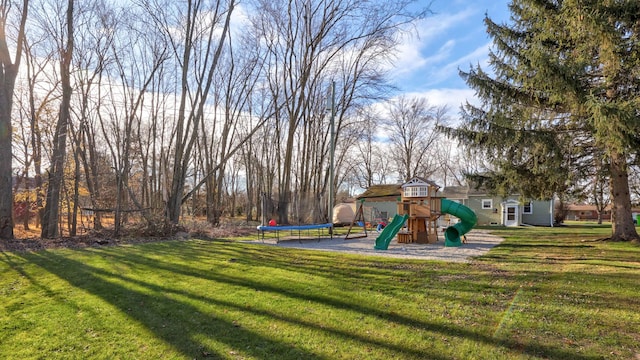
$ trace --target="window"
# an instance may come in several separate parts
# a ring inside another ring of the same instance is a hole
[[[404,189],[405,197],[425,197],[429,196],[429,190],[427,186],[422,187],[416,186],[412,186],[414,187],[407,187]]]
[[[531,214],[533,213],[532,206],[532,202],[530,201],[523,203],[523,214]]]
[[[483,199],[482,202],[482,209],[491,209],[493,208],[492,199]]]

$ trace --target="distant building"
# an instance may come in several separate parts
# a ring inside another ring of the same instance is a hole
[[[567,207],[567,213],[564,220],[587,221],[598,221],[598,211],[596,206],[591,204],[568,204]],[[602,221],[611,221],[611,207],[610,205],[604,208],[602,215]]]
[[[484,226],[491,225],[514,226],[526,225],[541,226],[553,226],[554,200],[531,200],[529,199],[521,200],[519,195],[515,194],[503,197],[491,195],[485,190],[481,188],[477,189],[466,186],[445,187],[442,192],[444,197],[451,200],[457,201],[470,208],[475,212],[478,219],[478,225]]]

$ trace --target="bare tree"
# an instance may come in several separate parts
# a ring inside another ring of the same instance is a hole
[[[16,98],[19,109],[20,118],[25,120],[20,121],[18,125],[23,131],[29,134],[24,136],[23,141],[30,141],[25,145],[24,154],[20,155],[25,160],[24,175],[32,174],[35,196],[33,207],[37,210],[36,224],[39,228],[44,204],[44,191],[42,175],[42,168],[43,156],[47,151],[46,147],[47,141],[47,129],[52,128],[53,109],[54,103],[57,99],[56,85],[57,81],[47,76],[52,66],[52,52],[48,52],[35,50],[41,42],[45,41],[46,37],[41,34],[36,34],[32,26],[30,34],[31,39],[25,39],[23,43],[24,47],[23,53],[25,64],[25,75],[17,85],[21,91]],[[29,222],[24,222],[25,228]],[[31,165],[34,169],[31,174]]]
[[[135,193],[131,191],[130,178],[135,159],[140,159],[140,154],[134,145],[140,142],[141,118],[147,118],[143,106],[148,89],[167,59],[168,50],[166,44],[158,42],[156,36],[147,36],[147,31],[140,28],[130,20],[129,25],[125,25],[121,30],[120,42],[112,48],[114,78],[120,79],[120,86],[116,88],[115,83],[110,85],[111,89],[120,89],[112,95],[112,106],[111,117],[113,134],[117,140],[115,145],[108,141],[111,152],[116,173],[116,201],[114,211],[115,216],[114,231],[117,237],[120,233],[121,227],[132,204],[143,216],[147,215]],[[123,18],[128,18],[121,13],[119,22],[123,22]]]
[[[98,126],[96,122],[104,108],[99,87],[103,85],[102,81],[106,74],[105,70],[113,61],[113,57],[109,53],[114,45],[118,15],[113,9],[103,2],[97,1],[84,1],[78,11],[78,21],[82,27],[82,31],[76,31],[76,38],[75,45],[77,49],[74,53],[74,63],[77,70],[73,72],[76,100],[72,113],[78,125],[71,124],[73,128],[74,154],[78,173],[75,177],[74,189],[81,185],[77,181],[82,181],[89,194],[90,208],[94,210],[93,223],[93,229],[102,230],[102,211],[105,202],[102,198],[104,185],[112,182],[102,171],[104,164]],[[80,202],[77,192],[73,198],[74,208],[73,223],[76,223],[76,215]],[[71,234],[76,226],[72,225]],[[81,164],[83,171],[79,172]]]
[[[464,161],[462,158],[462,154],[459,149],[459,145],[456,140],[453,140],[440,137],[437,146],[431,154],[436,162],[436,171],[434,175],[441,183],[443,187],[450,186],[460,186],[465,183],[464,170],[465,172]]]
[[[71,68],[74,45],[73,39],[74,29],[74,0],[68,0],[66,11],[60,12],[66,15],[63,29],[59,29],[65,34],[59,34],[60,47],[60,75],[62,91],[62,97],[57,125],[56,126],[51,168],[49,172],[49,178],[44,212],[42,222],[41,236],[44,238],[54,238],[59,235],[58,224],[60,194],[62,186],[63,180],[67,135],[70,118],[70,105],[72,92],[71,81]]]
[[[432,154],[440,134],[436,131],[436,126],[445,120],[446,107],[430,106],[425,98],[409,98],[402,96],[391,102],[389,106],[389,117],[387,123],[393,150],[392,150],[399,174],[406,181],[416,176],[430,176],[437,168]]]
[[[608,173],[608,168],[603,160],[607,157],[597,154],[594,157],[595,164],[593,178],[591,185],[590,184],[594,204],[596,205],[596,209],[598,213],[598,224],[602,224],[603,220],[603,214],[605,210],[610,204],[610,177]]]
[[[381,148],[379,136],[380,125],[380,119],[370,110],[364,108],[358,116],[361,120],[356,126],[361,130],[353,135],[359,140],[353,145],[350,162],[354,164],[353,172],[355,173],[358,186],[361,188],[367,188],[375,184],[380,184],[385,183],[390,171],[384,166],[391,160],[383,154],[385,153]]]
[[[259,87],[254,90],[252,100],[247,109],[247,118],[240,125],[240,133],[244,141],[240,149],[242,156],[242,165],[245,170],[245,185],[247,192],[247,209],[255,209],[255,218],[253,210],[247,210],[247,220],[260,220],[263,215],[263,200],[265,196],[271,197],[276,181],[276,164],[279,157],[277,144],[279,140],[274,122],[265,117],[253,116],[254,113],[264,113],[271,110],[272,106],[267,95],[267,88]],[[264,122],[269,125],[257,127]],[[256,136],[249,136],[253,130]]]
[[[247,121],[253,92],[264,64],[264,58],[255,51],[258,47],[254,36],[242,36],[237,52],[234,45],[234,40],[230,34],[228,43],[216,73],[214,90],[215,106],[212,125],[206,126],[204,117],[202,128],[202,137],[204,148],[205,162],[205,173],[209,173],[217,166],[216,176],[211,176],[206,183],[206,205],[207,221],[218,226],[223,208],[223,186],[227,177],[226,170],[226,163],[219,160],[225,158],[236,144],[240,129],[240,123]]]
[[[169,40],[177,63],[180,69],[180,80],[179,101],[173,147],[172,166],[172,175],[166,205],[166,218],[168,225],[175,225],[179,221],[186,180],[192,158],[192,154],[198,135],[199,126],[204,115],[205,106],[209,97],[214,75],[228,34],[231,17],[235,4],[235,0],[217,2],[210,8],[206,8],[204,2],[189,0],[185,4],[172,2],[144,2],[145,7],[155,23]]]
[[[23,44],[25,37],[25,26],[28,10],[28,0],[22,0],[22,7],[15,8],[12,0],[1,0],[0,5],[0,133],[0,239],[13,239],[13,221],[12,217],[13,207],[12,174],[12,161],[13,157],[11,117],[15,83],[22,56]],[[17,12],[19,26],[14,33],[10,27],[13,11]],[[15,42],[15,57],[12,62],[9,46],[12,35]]]

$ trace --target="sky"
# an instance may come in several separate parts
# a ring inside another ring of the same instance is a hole
[[[497,23],[503,23],[509,20],[508,0],[433,0],[430,7],[432,14],[417,24],[416,35],[406,38],[400,49],[393,73],[393,79],[404,95],[425,97],[431,105],[448,105],[451,113],[457,113],[460,105],[466,101],[477,104],[474,93],[459,76],[459,69],[466,71],[478,64],[487,70],[488,54],[491,40],[486,32],[483,20],[486,14]]]

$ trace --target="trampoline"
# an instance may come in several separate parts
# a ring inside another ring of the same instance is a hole
[[[262,241],[264,241],[264,232],[271,231],[276,231],[276,243],[280,242],[280,231],[289,231],[293,232],[297,230],[298,232],[298,240],[301,240],[301,232],[304,230],[319,230],[333,227],[333,223],[327,223],[323,224],[318,224],[296,225],[267,226],[263,225],[257,226],[257,230],[260,231]],[[331,238],[333,238],[333,231],[329,231]],[[319,231],[318,233],[318,242],[321,239]]]

